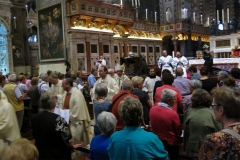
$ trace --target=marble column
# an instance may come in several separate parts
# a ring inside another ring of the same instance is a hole
[[[87,69],[87,73],[91,73],[91,62],[90,64],[91,60],[91,54],[90,50],[91,52],[90,47],[90,42],[88,41],[86,41],[86,55]]]
[[[160,48],[160,58],[162,56],[163,46],[163,42],[161,42],[163,41],[159,42]]]
[[[157,65],[157,61],[156,56],[157,58],[156,51],[156,45],[153,46],[154,54],[154,58],[153,56],[154,60],[154,64]]]
[[[141,45],[142,44],[138,43],[138,50],[137,54],[138,52],[138,58],[140,56],[141,52]]]
[[[132,44],[129,44],[129,52],[132,52]]]
[[[145,56],[147,64],[149,65],[149,47],[150,46],[146,45],[146,58]]]
[[[102,40],[99,40],[99,57],[102,56],[103,56],[103,45]]]
[[[128,57],[128,46],[127,42],[124,42],[124,57]]]
[[[119,57],[122,58],[123,58],[123,46],[122,48],[123,44],[121,43],[119,43]]]
[[[176,56],[177,48],[177,39],[175,39],[173,40],[174,50],[174,58]]]

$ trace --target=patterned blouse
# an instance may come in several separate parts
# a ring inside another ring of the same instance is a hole
[[[212,134],[207,135],[206,139],[204,140],[200,149],[198,155],[199,160],[239,160],[240,158],[240,141],[228,134],[220,131]],[[240,134],[240,124],[234,124],[228,127],[228,128]]]

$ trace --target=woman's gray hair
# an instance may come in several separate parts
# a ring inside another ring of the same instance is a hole
[[[108,93],[108,90],[105,84],[101,83],[100,83],[96,85],[95,92],[96,93],[98,97],[104,97],[102,96],[106,97]]]
[[[8,81],[12,82],[16,82],[17,78],[16,74],[10,74],[8,77]]]
[[[191,80],[190,79],[189,84],[193,89],[201,89],[202,87],[202,82],[199,80]]]
[[[48,77],[48,74],[46,73],[42,73],[40,77],[42,80],[47,77]]]
[[[130,96],[128,96],[120,102],[118,110],[119,114],[120,117],[126,126],[136,126],[140,125],[143,120],[143,107],[140,101],[139,100],[134,98]]]
[[[105,135],[106,136],[111,136],[115,131],[117,120],[115,116],[112,113],[104,111],[100,113],[97,118],[98,122],[98,126],[101,132],[101,134]]]
[[[161,101],[165,103],[170,99],[172,99],[176,96],[177,92],[173,91],[175,90],[167,89],[163,89],[161,93]]]
[[[220,80],[224,80],[224,79],[228,78],[229,75],[228,74],[226,71],[220,71],[218,74],[218,76]]]
[[[47,92],[45,93],[42,95],[41,95],[40,99],[40,103],[39,107],[43,109],[49,110],[53,110],[51,109],[55,108],[56,102],[56,97],[54,96],[55,95]]]

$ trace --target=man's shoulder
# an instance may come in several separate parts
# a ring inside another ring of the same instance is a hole
[[[120,92],[114,95],[113,100],[114,102],[114,98],[115,99],[120,96],[123,96],[119,99],[122,99],[128,96],[132,96],[134,98],[139,99],[137,96],[124,90],[121,90]]]

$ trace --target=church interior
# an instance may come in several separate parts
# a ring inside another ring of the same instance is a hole
[[[157,68],[158,59],[162,54],[162,49],[167,50],[168,54],[174,56],[178,50],[189,59],[201,58],[201,54],[202,46],[206,44],[210,46],[210,50],[215,58],[230,58],[234,48],[240,44],[240,37],[238,32],[239,26],[239,3],[237,0],[225,1],[227,0],[196,1],[182,0],[178,1],[168,0],[150,0],[148,1],[140,0],[72,0],[64,1],[58,0],[47,1],[1,0],[1,26],[0,31],[1,37],[1,72],[5,73],[24,73],[39,74],[50,69],[65,73],[65,61],[70,62],[73,73],[79,70],[86,74],[90,74],[91,69],[96,69],[96,63],[100,55],[103,56],[107,63],[107,68],[114,68],[117,63],[121,63],[121,58],[128,57],[131,52],[135,57],[144,56],[148,65]],[[202,62],[192,61],[192,64],[198,64]]]
[[[84,83],[88,83],[88,76],[91,76],[95,70],[99,72],[100,76],[95,75],[97,79],[103,80],[98,66],[100,62],[105,61],[106,68],[116,74],[123,69],[123,77],[128,75],[127,79],[137,76],[146,78],[151,77],[151,70],[153,69],[157,76],[163,75],[162,72],[167,62],[160,62],[162,57],[178,57],[179,52],[188,61],[183,66],[187,69],[194,65],[198,73],[203,71],[201,69],[206,63],[205,56],[209,54],[212,61],[210,73],[213,79],[217,79],[219,73],[225,71],[229,73],[235,68],[240,68],[240,0],[0,0],[0,69],[1,75],[13,74],[20,75],[22,74],[36,76],[40,76],[51,71],[67,76],[69,69],[72,75],[81,72],[83,83],[81,87],[85,87]],[[95,101],[90,94],[97,94],[91,90],[96,90],[94,85],[87,90],[84,96],[87,105],[92,127],[95,129],[94,123],[96,119],[93,106]],[[23,122],[22,137],[29,139],[33,145],[35,141],[29,129],[28,118],[27,122]],[[180,145],[178,158],[179,160],[190,159],[195,156],[182,150],[184,147]],[[84,153],[83,157],[74,159],[82,159],[86,158],[89,151],[89,146],[87,147],[77,147],[79,152]],[[185,110],[176,113],[183,129],[184,114]],[[121,90],[120,82],[125,78],[120,78],[118,91]],[[182,134],[180,141],[182,145],[184,139]],[[141,85],[144,85],[144,81],[140,77]],[[57,78],[52,75],[48,74],[52,79]],[[111,92],[108,87],[107,95]],[[215,102],[209,106],[216,106]],[[0,129],[0,143],[2,138]],[[179,94],[183,96],[183,100],[186,94]],[[177,99],[172,99],[174,104]],[[147,95],[153,91],[147,91]],[[175,78],[179,75],[174,73]],[[62,80],[60,84],[67,81]],[[64,84],[60,86],[65,89]],[[29,111],[25,111],[25,115]]]

